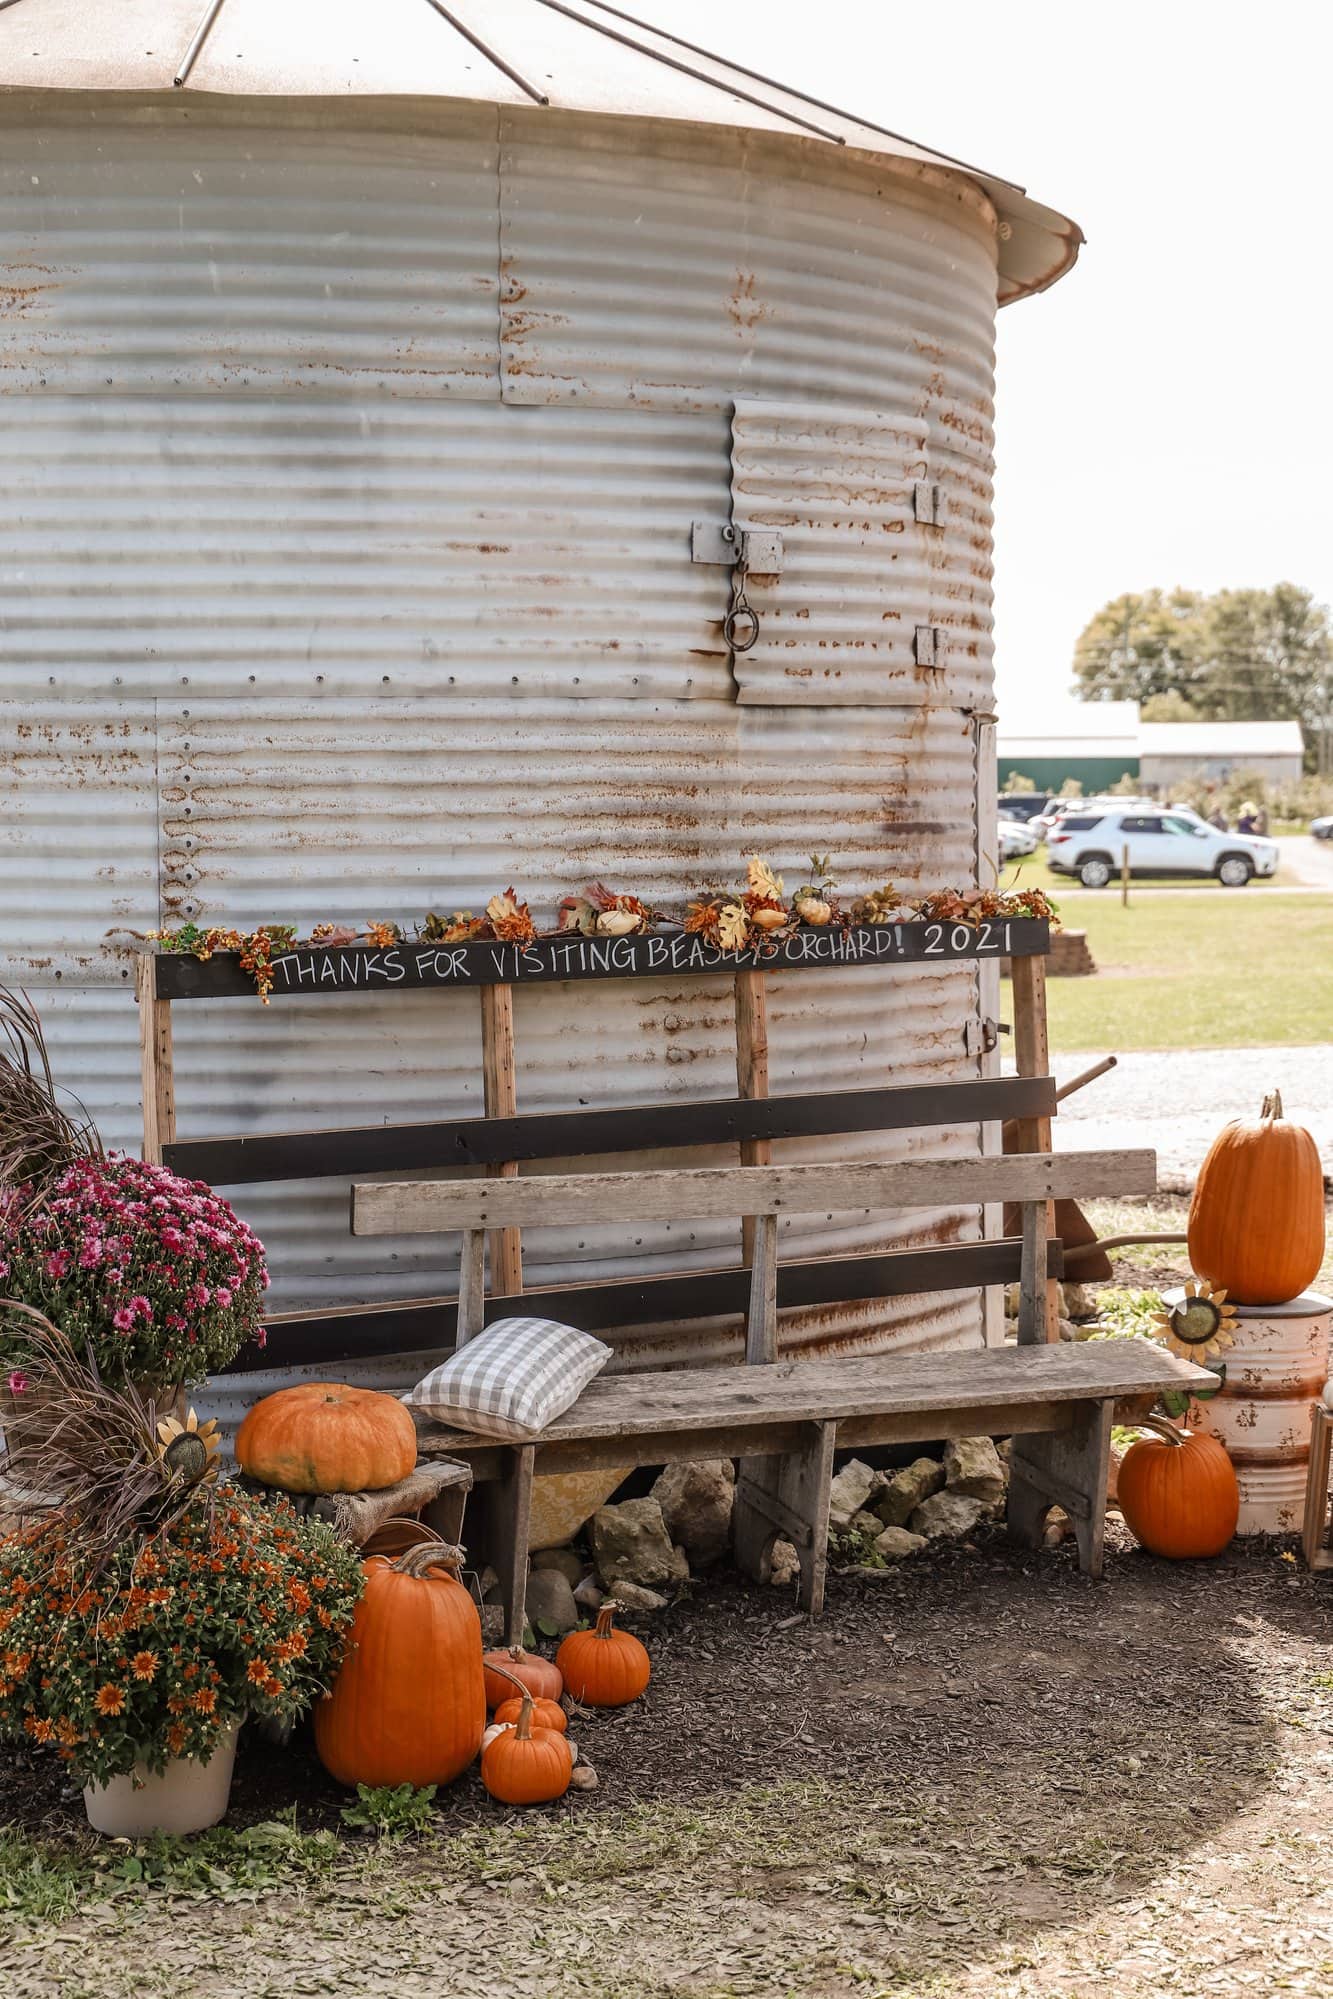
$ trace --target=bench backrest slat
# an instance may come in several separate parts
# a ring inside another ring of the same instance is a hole
[[[390,1235],[518,1226],[585,1225],[738,1218],[743,1215],[829,1213],[1148,1193],[1156,1188],[1156,1154],[1142,1150],[1069,1152],[888,1164],[875,1162],[745,1166],[624,1173],[564,1174],[513,1179],[418,1181],[354,1185],[352,1192],[352,1230],[357,1236]]]
[[[164,1162],[173,1170],[218,1186],[387,1172],[408,1173],[660,1149],[989,1122],[1050,1116],[1056,1107],[1055,1079],[1042,1075],[768,1097],[707,1099],[687,1102],[336,1129],[177,1140],[163,1147]]]

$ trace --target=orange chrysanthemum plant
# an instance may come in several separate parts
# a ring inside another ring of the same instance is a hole
[[[33,1332],[38,1365],[46,1349],[66,1401],[61,1425],[46,1436],[20,1412],[8,1421],[1,1470],[26,1487],[39,1484],[53,1502],[16,1535],[0,1543],[0,1737],[53,1748],[81,1783],[102,1785],[142,1764],[159,1773],[173,1757],[208,1761],[226,1730],[249,1714],[291,1721],[331,1684],[363,1585],[358,1555],[325,1524],[217,1487],[206,1432],[186,1425],[165,1440],[154,1433],[151,1408],[131,1389],[111,1389],[81,1365],[49,1324]]]

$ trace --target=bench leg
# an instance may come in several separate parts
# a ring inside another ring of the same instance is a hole
[[[764,1579],[766,1559],[774,1539],[783,1538],[795,1545],[800,1565],[799,1606],[814,1616],[822,1611],[825,1589],[829,1508],[836,1422],[808,1424],[804,1449],[782,1457],[746,1458],[740,1462],[734,1509],[734,1544],[738,1567],[757,1580]]]
[[[525,1624],[525,1604],[528,1567],[531,1502],[535,1447],[525,1445],[504,1449],[500,1477],[479,1489],[476,1512],[480,1517],[476,1534],[469,1536],[468,1549],[471,1565],[479,1569],[488,1562],[497,1572],[505,1614],[505,1644],[520,1645]]]
[[[1041,1546],[1046,1515],[1054,1504],[1063,1507],[1074,1527],[1082,1572],[1095,1577],[1102,1573],[1106,1494],[1109,1469],[1113,1403],[1107,1401],[1074,1405],[1072,1427],[1062,1432],[1013,1438],[1007,1516],[1009,1531],[1027,1546]]]
[[[1303,1527],[1303,1548],[1307,1569],[1318,1572],[1333,1566],[1333,1554],[1326,1546],[1329,1516],[1329,1485],[1330,1457],[1333,1452],[1333,1417],[1323,1403],[1316,1403],[1312,1412],[1312,1424]]]

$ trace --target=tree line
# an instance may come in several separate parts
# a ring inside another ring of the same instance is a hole
[[[1297,585],[1282,582],[1270,589],[1234,589],[1208,594],[1180,589],[1128,593],[1109,602],[1090,620],[1077,641],[1074,662],[1076,689],[1084,700],[1136,700],[1146,721],[1296,719],[1303,727],[1307,770],[1333,770],[1333,636],[1328,609]]]

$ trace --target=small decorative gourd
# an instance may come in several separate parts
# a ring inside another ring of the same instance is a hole
[[[302,1383],[267,1396],[250,1409],[237,1432],[235,1450],[240,1469],[263,1484],[300,1494],[326,1494],[378,1490],[397,1484],[413,1471],[417,1458],[416,1428],[409,1410],[393,1396],[338,1383]]]
[[[556,1662],[564,1676],[565,1686],[573,1700],[592,1707],[614,1707],[628,1704],[643,1694],[650,1680],[651,1668],[648,1651],[634,1635],[615,1629],[614,1618],[618,1606],[610,1600],[599,1608],[595,1630],[569,1633],[558,1649]]]
[[[565,1687],[559,1667],[538,1654],[526,1652],[521,1646],[488,1650],[483,1659],[487,1707],[496,1708],[514,1695],[514,1683],[537,1698],[558,1701]]]
[[[1235,1535],[1239,1511],[1239,1492],[1234,1468],[1222,1442],[1205,1432],[1184,1432],[1162,1419],[1148,1417],[1139,1425],[1154,1434],[1134,1442],[1121,1461],[1117,1476],[1117,1499],[1127,1524],[1141,1544],[1151,1552],[1172,1559],[1207,1558],[1221,1553]]]
[[[1297,1297],[1314,1281],[1322,1261],[1326,1237],[1322,1167],[1316,1143],[1308,1130],[1285,1120],[1279,1092],[1265,1098],[1258,1123],[1228,1122],[1212,1144],[1197,1178],[1187,1223],[1189,1259],[1196,1274],[1242,1305],[1276,1305]]]
[[[524,1805],[553,1801],[569,1790],[573,1766],[573,1753],[566,1735],[553,1729],[533,1725],[534,1697],[524,1688],[520,1699],[517,1722],[513,1725],[491,1725],[481,1756],[481,1777],[488,1792],[502,1803]]]
[[[320,1758],[335,1779],[346,1785],[393,1786],[409,1783],[417,1787],[449,1783],[470,1765],[479,1751],[485,1720],[480,1618],[470,1595],[459,1579],[464,1551],[445,1545],[419,1545],[392,1561],[376,1555],[364,1564],[365,1590],[355,1614],[348,1652],[330,1693],[315,1709],[315,1741]]]

